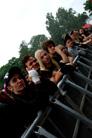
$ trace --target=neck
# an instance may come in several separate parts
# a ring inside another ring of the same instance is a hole
[[[13,93],[16,95],[22,95],[26,93],[26,86],[23,90],[19,91],[14,91]]]
[[[56,55],[56,51],[55,53],[51,53],[50,55],[51,57],[55,57]]]
[[[49,63],[44,65],[48,68],[49,68],[53,65],[52,64],[50,61]]]
[[[41,70],[40,69],[38,70],[37,71],[40,77],[41,73]]]

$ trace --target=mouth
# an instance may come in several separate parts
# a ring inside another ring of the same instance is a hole
[[[55,52],[57,50],[54,49],[51,51]]]
[[[39,68],[40,68],[38,63],[37,65],[36,63],[36,66],[35,64],[33,68],[35,69],[35,70]]]
[[[21,83],[19,86],[19,88],[21,88],[25,86],[24,83]]]

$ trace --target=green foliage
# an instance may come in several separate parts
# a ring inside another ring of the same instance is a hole
[[[47,13],[46,19],[47,17],[46,23],[46,27],[48,31],[51,36],[51,38],[49,38],[54,40],[56,44],[62,44],[61,40],[61,36],[65,33],[69,33],[68,32],[73,30],[74,29],[78,29],[84,25],[85,25],[86,21],[86,20],[88,17],[84,11],[82,14],[77,14],[76,16],[76,12],[71,8],[69,10],[65,10],[65,9],[61,7],[62,8],[59,8],[56,14],[56,17],[53,16],[52,13]],[[5,65],[0,68],[0,88],[4,89],[3,88],[4,81],[4,77],[6,73],[12,66],[16,66],[20,68],[22,72],[24,72],[22,68],[21,61],[22,58],[26,55],[34,55],[34,54],[36,50],[41,48],[41,45],[44,40],[49,39],[43,34],[41,35],[33,36],[30,41],[31,42],[27,43],[24,41],[22,41],[19,47],[19,58],[12,57],[8,62],[9,63]],[[91,11],[92,7],[90,10]]]
[[[82,5],[84,5],[84,9],[90,13],[91,16],[92,14],[92,4],[91,0],[86,0],[86,2]]]
[[[29,55],[29,51],[28,44],[24,41],[22,41],[20,45],[19,50],[20,58],[22,59],[25,55]]]
[[[86,23],[86,19],[89,17],[87,15],[84,11],[82,14],[78,14],[78,16],[75,11],[74,12],[72,8],[68,9],[70,10],[65,10],[65,9],[61,7],[62,8],[59,8],[56,14],[56,17],[53,16],[52,13],[47,13],[46,18],[47,18],[46,23],[46,27],[48,31],[51,36],[51,40],[52,38],[56,43],[57,44],[63,43],[61,41],[61,36],[66,33],[75,29],[79,29],[81,27]]]
[[[35,51],[39,49],[41,49],[41,45],[44,40],[49,39],[43,34],[41,35],[33,36],[30,41],[29,44],[30,45],[31,45],[29,49],[31,55],[34,55]]]

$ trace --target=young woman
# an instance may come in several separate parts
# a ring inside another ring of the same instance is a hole
[[[46,70],[55,71],[59,71],[63,73],[64,74],[66,74],[74,69],[74,67],[69,65],[63,65],[62,67],[62,64],[59,64],[53,59],[52,58],[46,51],[42,50],[37,50],[35,53],[35,57],[38,61],[40,65],[41,70]]]

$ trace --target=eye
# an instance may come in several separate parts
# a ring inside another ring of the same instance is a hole
[[[48,54],[46,53],[43,55],[46,56]]]
[[[18,77],[21,81],[22,77],[21,76]]]
[[[14,84],[16,82],[16,78],[15,77],[12,81]]]
[[[30,63],[30,67],[32,64],[33,63]]]
[[[43,59],[43,56],[41,56],[41,59]]]
[[[32,62],[34,62],[38,61],[36,59]]]
[[[49,46],[49,48],[52,48],[52,46]]]

